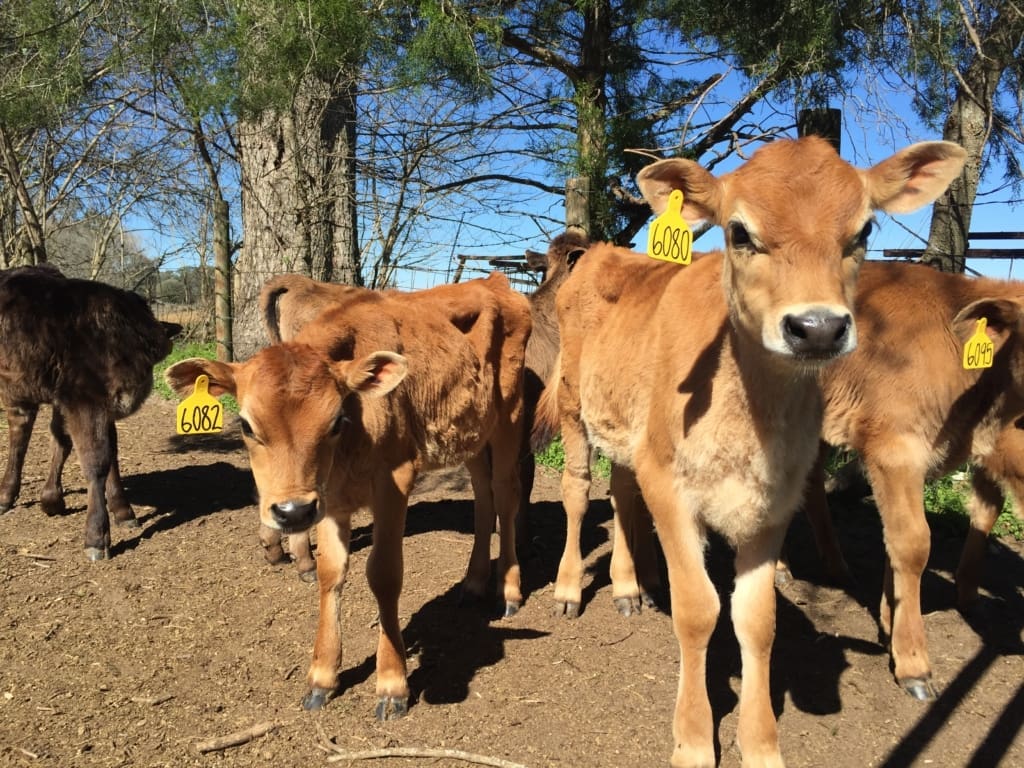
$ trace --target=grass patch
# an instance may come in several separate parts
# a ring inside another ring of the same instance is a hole
[[[560,472],[564,470],[565,462],[565,453],[560,434],[542,451],[536,454],[535,458],[537,463]],[[609,459],[599,453],[595,453],[594,459],[591,468],[594,475],[603,479],[609,479],[611,470],[611,463]]]
[[[170,354],[154,366],[154,391],[169,400],[179,400],[178,396],[173,392],[165,381],[164,374],[167,368],[179,361],[192,358],[216,359],[216,346],[214,342],[187,342],[182,344],[175,344]],[[234,397],[226,394],[218,397],[227,412],[238,413],[238,404]]]

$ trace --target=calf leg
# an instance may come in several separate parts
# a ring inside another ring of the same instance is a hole
[[[261,522],[259,526],[259,530],[258,534],[261,545],[264,550],[264,557],[269,564],[274,565],[284,563],[288,561],[288,557],[282,546],[282,540],[283,536],[280,530],[269,527]]]
[[[774,581],[777,557],[784,539],[786,526],[761,530],[754,538],[738,547],[735,561],[736,567],[735,589],[732,598],[732,621],[741,652],[742,676],[737,734],[744,765],[782,768],[783,764],[778,740],[777,725],[770,698],[770,659],[775,630],[775,590]]]
[[[891,651],[896,679],[913,697],[924,700],[936,697],[930,680],[931,674],[924,623],[920,605],[921,578],[930,553],[930,532],[925,518],[923,502],[924,473],[905,466],[883,465],[871,461],[868,466],[870,480],[883,524],[888,564],[880,609],[880,619],[883,629],[890,632]]]
[[[319,584],[319,619],[311,666],[307,674],[308,691],[301,702],[305,710],[317,710],[322,708],[337,686],[337,676],[342,664],[343,652],[340,601],[343,588],[348,574],[351,532],[351,512],[335,510],[325,515],[317,527],[317,580]]]
[[[122,527],[131,528],[138,528],[139,524],[134,511],[127,499],[124,489],[119,467],[117,430],[115,424],[111,422],[109,430],[109,438],[111,449],[111,465],[106,481],[106,495],[108,507],[116,523]]]
[[[63,414],[58,408],[53,407],[50,426],[51,438],[51,457],[49,473],[40,497],[40,504],[45,514],[49,516],[61,516],[66,514],[66,510],[62,480],[63,469],[72,449],[72,441],[67,432]]]
[[[13,507],[20,491],[24,461],[38,409],[37,405],[21,404],[13,404],[6,407],[9,436],[9,448],[8,459],[3,478],[0,482],[0,514],[6,513]]]
[[[712,768],[715,764],[712,712],[706,684],[706,661],[708,645],[719,615],[720,603],[717,592],[707,573],[704,560],[703,535],[690,511],[679,507],[673,478],[669,472],[656,468],[645,471],[638,465],[638,479],[657,527],[668,570],[673,626],[680,652],[680,677],[673,719],[674,750],[671,759],[672,768]]]
[[[521,427],[516,423],[495,434],[490,443],[491,469],[491,485],[493,496],[493,505],[497,514],[499,539],[498,575],[497,584],[500,599],[504,602],[504,616],[509,617],[515,614],[522,605],[521,577],[516,548],[516,519],[520,512],[520,443]]]
[[[410,464],[396,469],[392,474],[392,483],[382,483],[375,489],[374,502],[373,544],[367,563],[367,576],[370,587],[377,601],[380,621],[380,631],[376,660],[378,702],[375,711],[378,720],[398,719],[407,713],[409,692],[405,649],[398,617],[398,602],[403,582],[403,540],[408,499],[416,474]]]
[[[582,578],[583,566],[580,542],[583,518],[588,508],[591,483],[590,448],[581,424],[572,415],[567,418],[563,410],[562,427],[562,437],[565,456],[565,464],[561,484],[563,503],[566,515],[566,538],[563,554],[560,562],[555,587],[555,614],[572,618],[578,617],[582,599]]]
[[[311,550],[310,532],[306,531],[301,533],[289,534],[287,539],[289,552],[296,565],[300,580],[309,583],[315,582],[317,578],[317,566]]]
[[[825,463],[829,450],[827,444],[822,443],[817,458],[808,477],[805,497],[804,510],[812,529],[818,551],[823,563],[827,577],[833,584],[850,584],[853,580],[841,549],[829,509],[825,486]]]
[[[620,615],[627,616],[640,611],[641,604],[654,605],[649,590],[656,588],[659,580],[653,542],[653,530],[650,516],[647,511],[632,471],[613,464],[610,481],[610,490],[614,514],[614,534],[610,570],[613,601]]]
[[[962,612],[967,612],[977,600],[984,561],[985,548],[991,531],[1003,508],[1005,497],[1001,488],[980,466],[974,473],[972,480],[972,495],[969,503],[970,525],[956,573],[957,605]]]
[[[486,447],[482,452],[466,461],[466,466],[469,470],[474,497],[474,539],[466,574],[461,584],[464,594],[480,600],[485,594],[490,572],[490,547],[491,537],[495,527],[495,507],[494,492],[491,482],[491,455]]]
[[[65,415],[66,423],[87,483],[88,491],[85,537],[85,552],[87,559],[94,561],[109,558],[110,528],[104,487],[113,459],[110,441],[110,429],[112,425],[103,411],[97,409],[81,408],[68,411]]]

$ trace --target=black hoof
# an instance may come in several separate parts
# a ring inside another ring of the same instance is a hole
[[[641,591],[640,595],[640,599],[643,606],[650,609],[654,609],[657,608],[657,604],[653,596],[650,592],[645,591]]]
[[[775,572],[774,582],[776,587],[780,588],[784,587],[792,581],[793,579],[791,572],[787,569],[777,568]]]
[[[318,688],[313,688],[304,696],[301,703],[304,710],[309,711],[316,711],[322,709],[325,705],[331,693],[330,689]]]
[[[85,547],[84,552],[87,559],[91,562],[95,562],[109,559],[109,551],[103,548],[89,547]]]
[[[0,504],[0,515],[6,514],[8,512],[13,508],[13,504]]]
[[[505,618],[509,618],[515,615],[519,610],[522,605],[518,602],[513,601],[505,601],[503,617]]]
[[[613,600],[614,605],[619,614],[624,617],[628,617],[641,612],[641,603],[639,597],[620,597]]]
[[[301,570],[298,574],[298,578],[303,582],[308,584],[317,583],[317,572],[315,567],[311,570],[302,572]]]
[[[580,609],[580,604],[576,602],[562,601],[556,601],[554,611],[554,615],[574,619],[579,617]]]
[[[937,698],[937,692],[931,682],[928,678],[907,678],[899,682],[907,693],[915,699],[921,701],[929,701]]]
[[[375,716],[378,721],[384,721],[400,719],[407,714],[408,708],[407,699],[388,696],[382,696],[379,699],[375,709]]]
[[[63,498],[59,497],[55,500],[41,500],[40,505],[44,513],[49,517],[66,516],[67,510]]]
[[[137,529],[141,527],[139,521],[134,517],[123,520],[115,520],[116,524],[120,527],[126,529]]]

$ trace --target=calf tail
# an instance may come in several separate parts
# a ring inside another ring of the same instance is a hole
[[[530,444],[533,451],[538,452],[544,450],[560,431],[560,415],[558,405],[558,388],[561,377],[561,356],[560,353],[553,367],[552,372],[537,403],[531,428]]]

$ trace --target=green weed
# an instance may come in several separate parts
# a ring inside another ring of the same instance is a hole
[[[542,451],[537,453],[535,457],[538,464],[551,468],[559,472],[564,471],[565,457],[564,446],[559,435]],[[610,478],[611,463],[608,458],[598,453],[594,458],[592,469],[593,474],[603,479]]]

